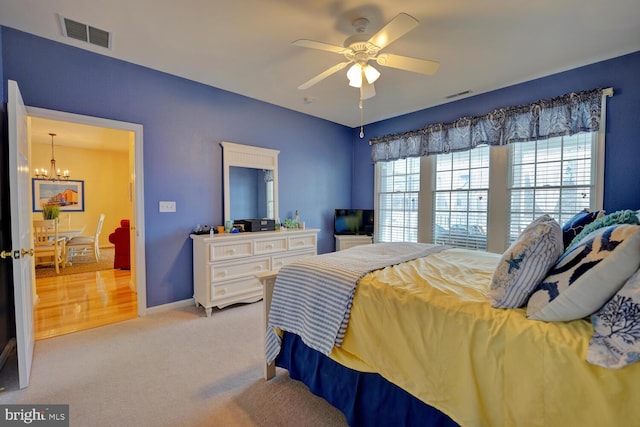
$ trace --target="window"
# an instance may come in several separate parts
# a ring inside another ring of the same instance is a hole
[[[548,214],[562,224],[583,208],[592,208],[592,201],[595,190],[594,163],[597,138],[597,133],[581,133],[570,136],[554,138],[542,141],[533,141],[510,144],[509,149],[509,182],[510,204],[509,241],[515,241],[527,225],[542,214]]]
[[[489,147],[486,146],[467,151],[435,155],[435,176],[433,193],[434,201],[433,207],[434,241],[436,243],[483,250],[487,248],[487,222],[489,182]]]
[[[420,187],[420,158],[413,157],[387,162],[376,162],[376,216],[375,220],[377,225],[376,239],[380,242],[418,242],[418,202]]]
[[[601,207],[602,181],[601,155],[604,151],[604,140],[597,131],[539,141],[511,143],[507,146],[481,147],[472,150],[432,156],[422,165],[424,174],[422,188],[427,189],[420,194],[420,157],[376,163],[376,205],[377,241],[384,242],[404,241],[417,242],[420,235],[423,241],[502,253],[535,218],[547,213],[562,224],[582,208],[596,209]],[[426,212],[418,212],[419,196],[432,201],[422,206]]]
[[[390,172],[377,167],[375,202],[384,222],[380,224],[381,238],[391,240],[413,240],[413,223],[418,222],[418,237],[421,242],[445,243],[500,253],[537,217],[548,213],[561,224],[583,208],[602,209],[603,202],[606,107],[606,98],[613,95],[613,90],[597,88],[538,101],[532,104],[503,108],[482,116],[462,117],[450,123],[435,123],[410,131],[371,139],[371,157],[374,162],[387,162]],[[415,212],[416,198],[414,188],[392,189],[394,178],[408,178],[407,160],[402,160],[405,170],[395,173],[393,160],[403,157],[419,156],[423,153],[431,153],[420,161],[421,175],[418,194],[419,212]],[[485,143],[492,147],[471,148]]]

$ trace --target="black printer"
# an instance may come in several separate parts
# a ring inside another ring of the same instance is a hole
[[[275,219],[244,219],[240,220],[234,220],[234,227],[237,227],[246,232],[267,231],[275,231]]]

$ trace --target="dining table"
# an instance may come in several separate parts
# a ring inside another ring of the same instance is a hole
[[[81,226],[83,227],[59,227],[58,230],[58,236],[60,237],[64,237],[68,240],[72,239],[71,238],[82,234],[86,227],[86,225]]]

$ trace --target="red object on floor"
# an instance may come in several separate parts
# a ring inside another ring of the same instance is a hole
[[[114,265],[114,269],[119,269],[130,270],[130,223],[128,219],[124,219],[120,221],[121,227],[116,228],[114,232],[109,235],[109,241],[115,245]]]

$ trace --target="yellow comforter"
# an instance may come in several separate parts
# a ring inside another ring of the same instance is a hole
[[[640,424],[640,362],[618,370],[610,370],[588,364],[584,359],[593,329],[587,320],[551,323],[527,320],[523,309],[495,309],[487,302],[486,289],[500,255],[457,249],[450,249],[414,261],[372,272],[361,279],[356,290],[349,325],[342,347],[333,350],[330,357],[345,366],[361,371],[376,372],[428,404],[442,411],[462,426],[627,426]]]

